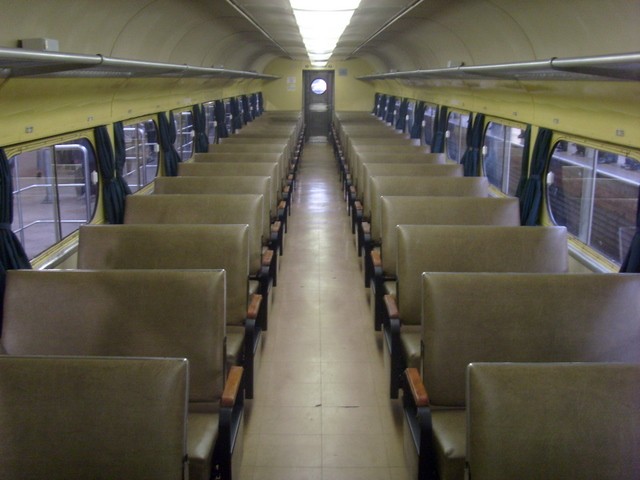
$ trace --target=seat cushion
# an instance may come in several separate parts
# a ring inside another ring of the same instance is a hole
[[[208,413],[188,413],[188,420],[187,452],[189,460],[189,479],[207,480],[211,477],[212,463],[212,455],[215,443],[218,437],[219,415]]]
[[[447,409],[440,410],[434,409],[432,412],[432,423],[434,439],[434,444],[436,451],[436,459],[440,476],[440,480],[462,480],[464,477],[464,468],[466,452],[466,411],[463,409]]]
[[[401,329],[400,338],[403,357],[405,360],[407,368],[414,368],[421,369],[421,325],[403,325]]]

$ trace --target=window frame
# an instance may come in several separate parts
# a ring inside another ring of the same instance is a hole
[[[81,141],[85,143],[84,147],[90,147],[90,155],[92,156],[94,169],[88,172],[84,171],[85,185],[85,196],[87,181],[92,189],[95,185],[95,200],[91,203],[91,193],[85,201],[87,206],[90,210],[84,223],[78,222],[78,226],[70,232],[65,234],[63,226],[64,220],[61,214],[60,196],[55,193],[52,197],[54,213],[54,233],[56,240],[46,248],[31,257],[27,254],[34,269],[43,268],[46,262],[50,263],[53,257],[58,260],[71,254],[75,244],[80,226],[101,221],[103,217],[102,208],[103,201],[101,193],[103,181],[100,174],[94,131],[92,128],[59,135],[40,139],[29,142],[3,147],[8,160],[10,161],[17,156],[49,148],[53,149],[58,145],[68,144]],[[21,189],[20,185],[16,183],[16,172],[12,172],[12,181],[13,185],[12,200],[14,204],[14,224],[22,215],[22,198],[16,198],[17,189]],[[16,235],[25,250],[29,249],[25,245],[23,231],[27,228],[20,221],[19,230]],[[57,171],[52,174],[53,183],[51,187],[56,191],[62,185],[57,182]],[[52,167],[56,169],[55,154],[52,160]],[[71,187],[78,188],[72,184]]]
[[[592,244],[594,220],[594,212],[596,208],[596,193],[599,175],[610,178],[617,178],[610,172],[599,169],[598,155],[594,154],[588,165],[573,161],[568,162],[589,170],[593,175],[585,181],[589,193],[580,197],[580,211],[585,213],[586,219],[579,217],[578,235],[568,230],[570,244],[580,260],[590,267],[595,267],[600,271],[605,272],[618,271],[621,263],[612,258],[604,250],[600,250]],[[563,225],[556,222],[550,199],[550,187],[553,180],[550,176],[553,158],[557,145],[562,141],[592,149],[598,152],[602,151],[633,159],[640,164],[640,153],[618,145],[605,143],[582,137],[562,133],[554,132],[551,143],[550,153],[545,170],[544,205],[542,212],[541,224],[550,225]],[[637,183],[632,179],[617,177],[621,182],[631,185],[640,189],[640,175]],[[626,252],[619,251],[622,261]],[[634,200],[635,206],[637,201],[637,196]],[[629,228],[636,228],[635,224]]]

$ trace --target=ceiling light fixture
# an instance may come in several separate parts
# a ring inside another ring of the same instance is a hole
[[[342,34],[350,22],[353,14],[361,0],[289,0],[312,65],[318,67],[325,67]]]

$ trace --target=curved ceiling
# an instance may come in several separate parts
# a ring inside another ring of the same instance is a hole
[[[635,52],[640,51],[640,30],[636,25],[640,15],[640,0],[565,0],[558,2],[547,0],[363,0],[334,52],[334,60],[362,57],[371,65],[372,73],[379,72],[436,69],[458,64],[481,65]],[[110,56],[120,58],[252,71],[262,71],[276,56],[296,60],[307,58],[288,0],[263,1],[259,0],[31,0],[22,2],[4,2],[0,27],[0,47],[18,48],[21,38],[57,38],[62,52]]]

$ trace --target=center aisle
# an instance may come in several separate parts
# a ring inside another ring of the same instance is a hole
[[[374,332],[368,300],[368,290],[363,287],[363,279],[331,147],[327,144],[307,144],[303,153],[277,286],[274,290],[274,302],[263,347],[262,363],[258,374],[254,400],[247,402],[243,463],[241,480],[321,480],[402,480],[406,479],[402,445],[402,410],[398,399],[392,402],[388,397],[388,381],[383,368],[380,334]]]

